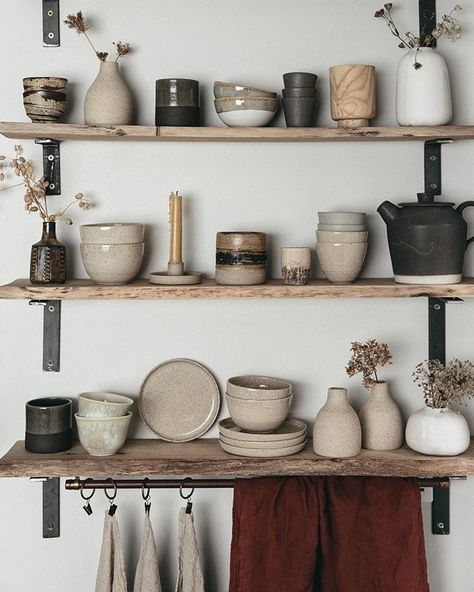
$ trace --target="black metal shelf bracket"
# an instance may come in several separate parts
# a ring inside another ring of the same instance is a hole
[[[43,139],[36,139],[34,143],[41,145],[43,149],[43,177],[48,181],[48,185],[46,188],[46,195],[61,195],[61,175],[60,148],[59,141],[53,139],[45,138]]]
[[[41,477],[37,478],[31,478],[30,481],[42,483],[42,520],[43,538],[56,538],[60,536],[60,479],[56,477]]]
[[[43,316],[43,371],[52,372],[60,372],[60,344],[61,322],[61,300],[32,300],[28,303],[31,305],[42,306],[44,311]]]
[[[421,44],[430,47],[436,47],[436,39],[432,38],[428,44],[425,44],[425,38],[432,33],[436,26],[436,0],[419,0],[419,33]]]
[[[425,185],[424,192],[436,195],[441,195],[442,190],[441,175],[442,171],[441,150],[441,145],[453,143],[453,139],[438,139],[425,142],[424,149],[424,171]]]
[[[60,47],[60,4],[59,0],[42,0],[42,10],[43,32],[43,47]]]

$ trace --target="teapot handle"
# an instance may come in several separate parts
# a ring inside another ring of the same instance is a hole
[[[462,213],[466,208],[474,206],[474,201],[466,201],[462,203],[456,208],[458,212],[462,215]],[[467,240],[466,247],[470,245],[470,244],[474,242],[474,236]]]

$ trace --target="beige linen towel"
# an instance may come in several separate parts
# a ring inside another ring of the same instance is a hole
[[[103,538],[98,570],[97,575],[95,592],[127,592],[127,586],[122,545],[118,523],[115,516],[110,516],[107,511],[105,516]]]
[[[178,574],[176,586],[176,592],[204,592],[203,574],[201,569],[196,535],[192,513],[187,514],[185,508],[181,508],[179,516],[178,549]]]
[[[158,564],[157,551],[152,526],[148,512],[145,516],[143,539],[136,571],[133,592],[162,592]]]

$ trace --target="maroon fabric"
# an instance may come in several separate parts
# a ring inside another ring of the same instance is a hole
[[[234,491],[233,532],[231,553],[230,592],[429,592],[427,577],[419,486],[416,479],[337,477],[320,478],[301,477],[237,480]]]

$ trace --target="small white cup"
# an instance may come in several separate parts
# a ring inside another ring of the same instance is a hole
[[[309,279],[311,268],[311,250],[307,247],[286,247],[281,249],[281,270],[284,282],[287,285],[305,285]]]

